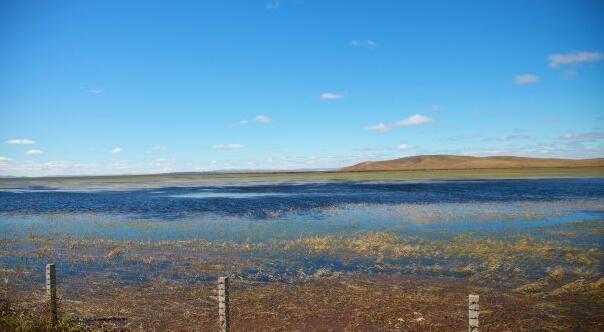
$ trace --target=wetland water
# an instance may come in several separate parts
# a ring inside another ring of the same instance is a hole
[[[0,232],[5,240],[36,238],[55,240],[156,242],[165,241],[197,241],[229,243],[236,247],[244,244],[265,245],[279,241],[294,241],[303,238],[333,238],[333,243],[366,234],[384,233],[417,241],[446,241],[461,235],[488,236],[502,239],[523,235],[545,240],[551,239],[551,234],[542,230],[580,228],[578,222],[591,222],[599,225],[604,218],[604,178],[566,178],[562,179],[544,179],[405,181],[335,181],[312,183],[272,183],[222,186],[145,188],[136,190],[103,188],[59,188],[47,187],[5,188],[0,191]],[[599,249],[603,243],[600,236],[576,236],[565,240],[578,245],[592,245]],[[337,253],[321,255],[320,262],[340,266]],[[5,256],[4,262],[15,260]]]
[[[46,261],[56,262],[59,275],[81,279],[110,280],[124,285],[143,284],[159,280],[188,284],[210,281],[222,275],[229,275],[238,280],[293,284],[332,278],[377,275],[451,278],[520,294],[564,295],[564,286],[579,281],[584,287],[572,294],[597,299],[596,313],[601,309],[604,224],[604,178],[600,177],[564,178],[391,181],[354,181],[234,183],[190,187],[116,188],[109,186],[92,188],[39,186],[29,187],[5,187],[0,190],[0,231],[2,242],[0,261],[3,273],[19,279],[15,287],[25,289],[43,281],[41,271]]]

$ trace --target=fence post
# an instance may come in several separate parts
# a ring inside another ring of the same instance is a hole
[[[4,278],[5,290],[5,299],[7,303],[10,303],[10,289],[9,278],[7,277]]]
[[[219,332],[228,332],[229,330],[229,282],[228,277],[220,277],[218,280],[218,295],[219,317]]]
[[[468,298],[469,300],[468,312],[469,314],[469,332],[478,332],[479,320],[479,295],[472,295],[470,294]]]
[[[50,316],[52,324],[55,324],[57,321],[57,316],[56,281],[56,270],[54,264],[46,264],[46,292],[49,308]]]

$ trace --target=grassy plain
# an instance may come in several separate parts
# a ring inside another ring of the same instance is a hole
[[[126,187],[130,188],[137,187],[174,186],[188,186],[219,183],[234,183],[288,181],[318,181],[341,180],[407,180],[484,178],[566,177],[604,176],[604,167],[575,167],[571,168],[479,169],[430,170],[344,172],[340,171],[286,172],[263,172],[187,173],[176,173],[141,175],[97,176],[67,177],[11,178],[0,179],[0,188],[7,188],[29,186],[51,186],[64,187],[99,186]]]

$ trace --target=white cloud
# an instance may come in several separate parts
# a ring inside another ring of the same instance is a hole
[[[0,163],[2,163],[7,162],[12,160],[11,158],[0,156]]]
[[[258,115],[254,118],[254,122],[259,123],[271,123],[272,121],[273,120],[269,117],[265,115]]]
[[[377,131],[385,132],[390,130],[395,127],[400,126],[411,126],[424,124],[432,122],[434,120],[424,115],[416,114],[407,118],[392,122],[387,124],[383,123],[379,123],[379,124],[367,127],[366,130]]]
[[[111,152],[112,153],[117,154],[115,153],[120,153],[124,150],[120,147],[116,147],[112,149]]]
[[[94,89],[89,89],[88,92],[94,95],[99,95],[103,94],[105,90],[102,88],[92,88]]]
[[[103,94],[105,90],[103,89],[105,88],[95,87],[97,88],[80,87],[80,89],[93,95],[94,95],[98,96]]]
[[[524,75],[519,75],[515,77],[515,83],[520,85],[536,83],[539,81],[539,77],[537,75],[531,74],[522,74]]]
[[[11,139],[6,141],[6,144],[35,144],[35,141],[34,141],[30,139],[23,138],[21,139]]]
[[[344,95],[340,93],[326,92],[325,92],[321,94],[319,98],[322,100],[334,100],[343,99],[344,97]]]
[[[411,147],[407,144],[403,143],[400,144],[395,147],[400,150],[406,150],[410,148]]]
[[[548,57],[549,62],[551,67],[555,68],[559,67],[563,65],[574,65],[582,63],[589,62],[599,61],[603,58],[603,54],[599,52],[585,52],[580,51],[576,52],[571,52],[564,54],[553,54]]]
[[[377,47],[378,45],[377,43],[372,40],[355,40],[351,41],[351,46],[359,48],[363,48],[372,49]]]
[[[450,141],[473,140],[474,139],[480,138],[483,136],[480,134],[461,134],[463,135],[454,136],[449,138]]]
[[[163,145],[154,145],[145,152],[148,154],[156,152],[163,151],[164,151],[168,149],[168,147]]]
[[[580,142],[586,142],[593,141],[604,140],[604,132],[585,132],[583,133],[568,133],[563,135],[558,138],[565,141]]]
[[[167,147],[162,145],[154,145],[156,146],[152,146],[151,149],[152,150],[154,151],[167,150]]]
[[[513,134],[511,135],[506,135],[491,137],[487,137],[482,140],[487,141],[503,141],[522,140],[530,140],[534,139],[534,137],[529,135],[523,134]]]
[[[429,117],[417,114],[416,114],[404,119],[394,122],[394,126],[410,126],[428,123],[433,122],[433,120]]]
[[[391,126],[383,123],[380,123],[375,125],[366,127],[366,130],[375,131],[386,132],[384,131],[389,131],[393,128]]]
[[[244,145],[237,143],[230,143],[228,144],[218,144],[212,145],[212,148],[217,149],[240,149],[244,147]]]
[[[268,116],[260,114],[261,115],[256,115],[253,119],[249,120],[248,119],[244,119],[238,122],[239,123],[235,126],[244,126],[250,124],[268,124],[274,121]]]
[[[25,152],[25,154],[30,155],[38,155],[43,154],[43,151],[38,149],[30,149]]]
[[[113,170],[122,170],[133,169],[133,165],[131,165],[127,163],[119,162],[115,162],[117,163],[112,163],[107,166],[108,169]]]

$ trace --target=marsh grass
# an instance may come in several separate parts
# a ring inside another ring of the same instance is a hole
[[[321,210],[321,219],[287,219],[287,212],[265,219],[197,220],[193,217],[172,222],[87,214],[83,226],[77,213],[66,219],[55,213],[49,217],[53,231],[42,232],[33,227],[19,236],[7,233],[0,241],[0,274],[10,276],[22,301],[7,311],[2,323],[10,330],[45,330],[43,311],[38,311],[44,263],[56,262],[61,281],[62,307],[68,324],[97,317],[128,316],[126,327],[133,330],[179,329],[216,323],[215,304],[209,297],[215,278],[227,275],[232,277],[234,288],[234,326],[255,323],[259,330],[268,330],[276,326],[292,330],[317,329],[333,322],[350,322],[338,327],[361,330],[461,330],[465,325],[467,292],[476,291],[490,301],[485,307],[485,326],[492,330],[571,329],[579,322],[587,329],[597,330],[603,323],[597,319],[604,313],[602,268],[603,256],[604,220],[580,220],[555,223],[542,222],[551,217],[571,218],[576,210],[603,211],[602,199],[576,201],[483,203],[397,204],[380,207],[373,204],[350,204]],[[118,323],[83,325],[82,330],[120,328]],[[177,238],[146,236],[153,233],[160,234],[180,228]],[[369,211],[368,221],[356,222],[358,211]],[[135,230],[131,238],[121,239],[113,234]],[[78,224],[84,233],[67,232]],[[524,227],[506,227],[520,220]],[[99,227],[106,233],[95,233]],[[202,228],[206,233],[193,233]],[[490,228],[495,223],[503,227]]]

